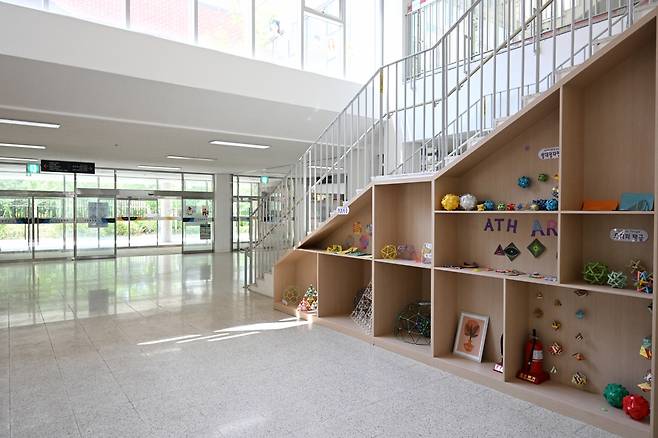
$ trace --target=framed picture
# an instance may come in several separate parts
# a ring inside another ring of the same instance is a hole
[[[489,319],[488,316],[462,312],[460,316],[453,350],[454,354],[470,359],[474,361],[481,362],[483,353]]]

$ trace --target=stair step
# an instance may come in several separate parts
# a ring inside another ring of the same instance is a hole
[[[414,180],[420,177],[425,177],[433,171],[429,170],[426,172],[409,173],[402,175],[387,175],[370,177],[372,182],[386,182],[397,181]]]
[[[642,6],[638,7],[634,10],[634,14],[633,16],[635,21],[639,20],[640,19],[655,8],[655,5],[650,3]]]
[[[595,54],[609,43],[615,38],[614,34],[613,36],[604,37],[592,42],[592,54]]]

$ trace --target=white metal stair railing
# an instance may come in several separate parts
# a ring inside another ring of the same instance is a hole
[[[245,263],[245,283],[249,284],[269,270],[278,258],[331,217],[336,208],[351,200],[375,179],[435,172],[453,160],[479,139],[495,129],[497,122],[516,113],[536,95],[549,89],[554,84],[565,67],[572,67],[588,59],[605,38],[621,33],[631,25],[637,16],[654,4],[655,0],[613,2],[589,0],[588,7],[577,10],[583,0],[475,0],[432,47],[381,67],[297,161],[279,186],[262,200],[252,215],[251,230],[252,242]],[[572,6],[565,11],[564,4]]]

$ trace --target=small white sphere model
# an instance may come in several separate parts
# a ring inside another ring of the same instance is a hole
[[[470,194],[465,194],[460,197],[460,206],[465,210],[473,210],[476,208],[477,204],[477,199],[474,195]]]

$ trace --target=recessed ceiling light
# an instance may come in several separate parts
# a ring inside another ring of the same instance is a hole
[[[271,147],[268,145],[262,145],[245,143],[231,142],[217,140],[213,140],[208,143],[215,145],[235,147],[249,148],[258,149],[267,149]]]
[[[46,149],[46,146],[40,145],[17,144],[10,143],[0,143],[0,147],[25,148],[23,149],[42,149],[40,150]]]
[[[62,125],[58,124],[41,122],[28,121],[22,120],[6,119],[0,118],[0,124],[5,124],[25,126],[48,128],[57,129]]]
[[[179,167],[156,166],[146,165],[139,165],[136,167],[143,169],[157,170],[178,171],[182,169]]]
[[[0,161],[10,161],[29,162],[37,162],[40,160],[29,158],[9,157],[0,157]]]
[[[165,157],[169,159],[186,160],[207,161],[211,162],[216,160],[212,158],[194,157],[181,156],[173,155],[168,155]]]

